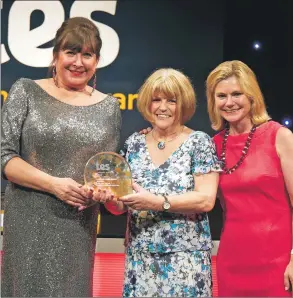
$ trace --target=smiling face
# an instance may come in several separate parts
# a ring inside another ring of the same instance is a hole
[[[59,86],[71,89],[84,89],[88,82],[94,74],[97,66],[98,60],[95,54],[91,51],[84,49],[80,52],[69,49],[65,49],[60,51],[57,57],[55,62],[56,68],[56,76]]]
[[[65,20],[57,31],[54,41],[53,53],[52,70],[56,70],[56,81],[59,87],[62,87],[67,89],[84,90],[88,82],[94,74],[99,60],[101,47],[102,47],[102,42],[99,31],[95,24],[87,18],[79,17],[74,17]]]
[[[219,82],[216,87],[214,95],[215,97],[215,107],[218,111],[221,117],[222,117],[227,121],[232,124],[237,124],[241,122],[248,121],[250,122],[251,101],[249,99],[242,90],[236,77],[232,76]]]
[[[177,100],[173,98],[167,98],[164,94],[160,93],[155,93],[153,97],[151,102],[150,111],[152,115],[153,121],[153,126],[163,130],[171,130],[176,127],[180,125],[180,123],[177,119]]]

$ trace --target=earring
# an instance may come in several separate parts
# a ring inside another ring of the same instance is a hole
[[[93,84],[93,88],[92,86],[93,89],[91,93],[91,96],[94,91],[95,91],[96,87],[96,72],[94,75]]]
[[[58,84],[57,78],[56,75],[56,67],[57,66],[53,65],[52,74],[53,76],[53,80],[56,86],[59,87]]]

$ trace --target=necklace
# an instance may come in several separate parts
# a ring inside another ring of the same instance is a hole
[[[168,142],[172,141],[178,137],[183,131],[184,130],[184,126],[183,126],[181,131],[179,132],[181,133],[175,132],[167,136],[166,138],[175,134],[177,134],[174,137],[169,140],[160,141],[155,138],[153,132],[154,131],[153,129],[151,133],[153,138],[157,143],[158,141],[157,146],[157,147],[159,150],[163,150],[166,146],[166,142]]]
[[[89,92],[85,89],[87,88],[84,88],[80,90],[75,91],[77,92],[86,94],[92,96],[92,95],[95,90],[94,87],[92,91],[93,92]],[[53,76],[53,80],[56,87],[60,89],[61,88],[62,88],[68,91],[72,91],[70,90],[69,90],[63,87],[60,87],[57,80],[56,76]]]
[[[243,162],[245,158],[247,155],[249,148],[251,144],[251,141],[256,129],[256,125],[253,125],[253,126],[250,131],[243,149],[242,152],[242,154],[239,160],[233,167],[229,168],[227,168],[226,161],[226,146],[229,134],[229,127],[226,128],[222,144],[222,151],[220,157],[220,158],[223,163],[223,169],[225,174],[230,174],[234,172]]]

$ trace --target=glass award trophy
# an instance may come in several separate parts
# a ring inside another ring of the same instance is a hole
[[[84,178],[85,184],[89,185],[95,189],[103,189],[111,191],[116,197],[120,197],[129,194],[133,192],[132,188],[132,184],[131,171],[129,165],[123,157],[113,152],[102,152],[95,155],[89,159],[85,167],[84,174]]]

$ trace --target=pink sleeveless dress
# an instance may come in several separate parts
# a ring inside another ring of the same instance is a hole
[[[247,155],[244,161],[236,171],[229,175],[221,173],[219,187],[221,195],[221,202],[224,212],[224,222],[217,259],[217,271],[219,296],[270,296],[289,297],[293,294],[284,290],[284,275],[285,269],[289,262],[292,245],[292,216],[289,197],[286,191],[284,179],[281,168],[280,161],[275,148],[276,134],[281,125],[272,120],[258,127],[254,135]],[[229,136],[226,147],[226,158],[228,168],[232,167],[240,158],[248,134]],[[214,137],[218,155],[220,157],[224,132],[224,130]]]

